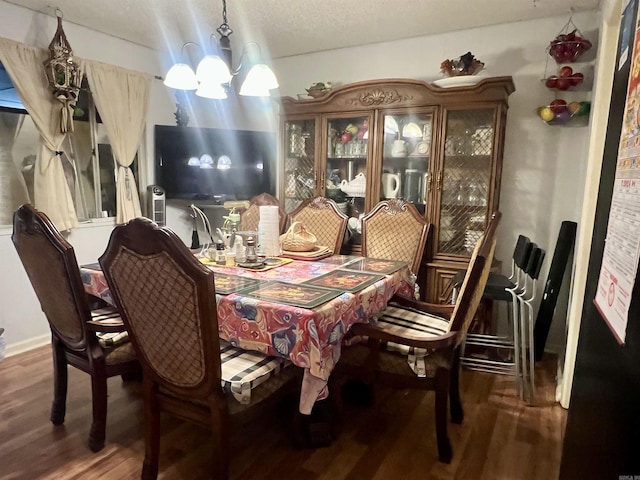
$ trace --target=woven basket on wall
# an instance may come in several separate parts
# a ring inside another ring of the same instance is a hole
[[[306,228],[301,222],[294,222],[285,233],[280,236],[280,240],[283,250],[298,252],[305,252],[313,250],[317,243],[317,238],[310,232]]]

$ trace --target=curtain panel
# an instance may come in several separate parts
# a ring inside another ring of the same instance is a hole
[[[113,153],[118,165],[116,180],[116,199],[117,210],[116,223],[125,223],[133,218],[141,216],[141,212],[138,191],[133,173],[130,168],[138,149],[145,126],[152,80],[153,76],[90,60],[84,60],[83,64],[95,104],[105,127]]]
[[[12,212],[18,208],[23,204],[29,202],[29,197],[27,187],[23,176],[19,170],[12,153],[15,139],[22,126],[20,119],[24,116],[14,115],[2,115],[0,118],[0,225],[10,225],[12,222]]]
[[[47,214],[60,231],[69,230],[79,225],[71,193],[65,178],[60,152],[66,135],[60,132],[60,109],[59,102],[53,98],[42,66],[48,55],[47,50],[29,46],[0,37],[0,60],[6,69],[16,89],[18,96],[30,115],[40,135],[40,151],[36,162],[34,176],[34,206]]]

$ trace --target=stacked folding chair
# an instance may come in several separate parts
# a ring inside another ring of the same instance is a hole
[[[517,240],[511,263],[511,272],[509,276],[495,273],[490,274],[482,299],[494,302],[504,302],[507,306],[507,316],[509,331],[505,334],[468,333],[461,359],[462,365],[470,369],[494,373],[512,375],[516,378],[516,383],[519,396],[533,404],[535,385],[533,350],[533,308],[536,292],[536,284],[544,256],[544,250],[540,249],[525,236],[521,234]],[[461,279],[458,274],[453,278],[455,302],[456,289]]]

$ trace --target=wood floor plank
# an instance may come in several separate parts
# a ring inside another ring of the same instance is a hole
[[[528,406],[519,399],[511,377],[468,371],[462,371],[461,385],[466,418],[462,425],[448,424],[454,455],[450,466],[437,462],[432,392],[376,389],[373,406],[345,403],[342,430],[328,448],[300,449],[290,442],[295,398],[262,418],[233,430],[229,440],[232,448],[231,480],[393,480],[400,478],[447,480],[548,480],[557,478],[567,413],[555,401],[555,362],[550,358],[537,366],[538,384],[537,406]],[[135,382],[123,382],[118,378],[108,379],[109,398],[106,443],[102,451],[93,454],[86,445],[91,418],[91,389],[89,377],[76,369],[69,368],[69,387],[65,425],[55,427],[49,421],[53,389],[51,349],[47,346],[5,359],[0,365],[0,479],[5,480],[94,479],[123,480],[140,478],[144,449],[141,386]],[[159,480],[197,480],[209,478],[212,465],[211,455],[212,443],[207,429],[163,415]]]

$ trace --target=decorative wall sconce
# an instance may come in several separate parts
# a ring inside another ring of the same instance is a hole
[[[51,42],[48,47],[50,54],[48,59],[44,64],[45,73],[55,98],[62,103],[60,124],[62,132],[74,131],[73,120],[73,113],[82,81],[82,73],[80,68],[73,58],[73,53],[62,26],[62,12],[56,8],[57,29]]]

